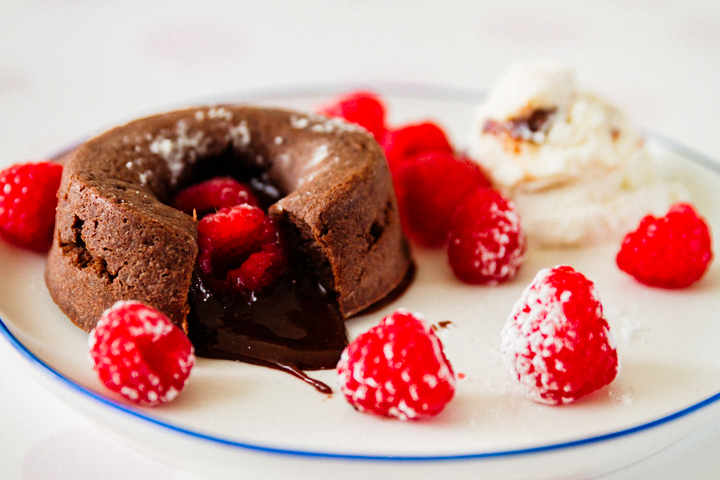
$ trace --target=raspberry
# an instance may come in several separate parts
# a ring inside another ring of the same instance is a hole
[[[502,333],[502,350],[505,362],[531,398],[536,401],[553,405],[572,402],[610,383],[617,375],[619,368],[618,358],[595,286],[584,276],[567,265],[540,270],[532,282],[525,290],[514,306]]]
[[[457,157],[447,152],[431,152],[419,155],[404,164],[397,170],[394,178],[403,228],[407,236],[417,243],[432,248],[440,247],[445,244],[452,214],[463,198],[479,187],[488,187],[490,183],[479,166],[465,157]]]
[[[58,190],[62,173],[62,166],[56,163],[40,162],[15,165],[0,172],[0,237],[17,246],[39,252],[46,252],[52,243]]]
[[[521,266],[525,258],[526,242],[520,219],[513,202],[507,200],[496,190],[489,188],[480,188],[463,200],[454,213],[450,223],[448,234],[448,257],[449,263],[456,277],[464,282],[472,284],[482,284],[487,283],[496,284],[513,278]]]
[[[254,206],[259,206],[259,202],[248,187],[231,178],[217,177],[188,187],[180,191],[171,202],[172,207],[191,215],[195,212],[199,218],[223,208],[243,204],[248,204]]]
[[[708,225],[691,204],[681,203],[672,206],[664,217],[657,218],[649,215],[642,219],[637,230],[626,235],[616,259],[617,266],[641,282],[650,286],[669,288],[684,288],[699,280],[705,273],[713,257],[711,236]]]
[[[455,377],[451,366],[444,354],[441,342],[426,323],[408,311],[400,310],[383,319],[380,324],[361,335],[344,350],[338,365],[338,374],[341,388],[347,399],[357,410],[385,416],[396,417],[402,420],[427,418],[440,412],[453,396],[455,388]]]
[[[219,210],[217,213],[205,216],[198,224],[198,239],[199,253],[196,264],[209,280],[215,293],[225,293],[229,291],[239,293],[251,293],[270,284],[282,274],[287,263],[287,257],[276,224],[259,208],[245,204]]]
[[[363,127],[374,136],[379,143],[386,133],[385,118],[385,107],[379,97],[370,92],[358,91],[344,96],[335,102],[319,109],[318,113],[328,116],[335,117],[339,117]]]
[[[437,124],[430,122],[424,122],[405,126],[395,130],[388,130],[381,143],[392,172],[394,172],[407,161],[418,154],[430,152],[440,152],[453,153],[453,149],[444,131]]]
[[[185,334],[165,316],[156,310],[139,302],[131,301],[120,301],[104,312],[89,337],[89,355],[94,369],[105,386],[136,404],[150,406],[166,403],[174,399],[184,387],[195,361],[193,346]]]

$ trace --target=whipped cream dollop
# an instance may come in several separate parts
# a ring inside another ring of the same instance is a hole
[[[477,111],[469,144],[469,155],[484,168],[496,185],[515,201],[530,241],[542,246],[563,246],[588,244],[617,239],[637,226],[640,219],[648,213],[663,215],[673,202],[687,199],[687,192],[681,185],[665,182],[658,178],[653,168],[653,161],[645,147],[644,139],[621,110],[592,93],[579,90],[572,72],[561,66],[547,61],[515,65],[499,79]]]

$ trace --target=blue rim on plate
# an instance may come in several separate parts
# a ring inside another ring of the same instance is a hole
[[[12,334],[0,317],[0,332],[18,352],[43,373],[67,387],[104,405],[174,432],[224,445],[267,453],[297,456],[336,459],[380,461],[447,461],[505,457],[546,452],[592,444],[638,433],[664,424],[685,416],[720,400],[720,392],[682,410],[649,422],[614,432],[572,441],[521,449],[485,452],[473,454],[429,456],[395,456],[361,455],[307,451],[277,448],[240,442],[210,435],[180,427],[160,420],[130,406],[113,400],[78,384],[53,369],[34,354]]]
[[[693,413],[720,400],[720,392],[673,413],[642,424],[605,434],[570,441],[525,448],[454,455],[395,455],[391,456],[350,454],[286,449],[241,442],[188,429],[153,417],[143,411],[100,394],[75,382],[63,375],[32,353],[10,330],[0,317],[0,334],[25,358],[38,370],[66,387],[103,405],[173,432],[218,444],[260,452],[301,457],[371,461],[385,461],[418,462],[489,459],[549,452],[594,444],[635,434],[663,425]],[[397,96],[416,97],[420,95],[461,102],[478,101],[485,95],[477,91],[412,84],[390,83],[377,83],[368,89]],[[349,85],[332,84],[321,86],[294,87],[291,92],[287,89],[267,90],[248,92],[229,98],[241,98],[245,101],[257,101],[305,96],[325,96],[365,88],[362,84]],[[656,144],[720,175],[720,164],[710,158],[666,137],[656,134],[645,134]]]

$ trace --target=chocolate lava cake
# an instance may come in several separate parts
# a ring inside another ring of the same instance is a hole
[[[52,298],[77,326],[90,332],[104,310],[119,300],[140,300],[158,309],[187,331],[199,355],[284,365],[293,368],[332,368],[347,341],[343,321],[384,298],[401,285],[411,269],[412,260],[400,226],[397,205],[389,170],[381,148],[367,132],[345,121],[283,110],[231,105],[187,109],[141,119],[109,131],[82,144],[67,155],[58,201],[54,239],[47,261],[45,279]],[[194,269],[197,252],[197,220],[167,205],[172,196],[185,186],[216,175],[231,176],[250,185],[269,199],[268,215],[276,220],[290,244],[294,268],[278,290],[294,290],[295,301],[280,300],[284,293],[271,293],[264,307],[242,306],[257,311],[248,322],[246,313],[237,314],[235,306],[207,295]],[[267,316],[285,315],[290,327],[268,323]]]

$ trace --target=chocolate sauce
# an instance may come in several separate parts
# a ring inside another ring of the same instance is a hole
[[[329,386],[305,374],[302,370],[334,369],[343,350],[348,343],[344,321],[334,300],[310,273],[297,266],[291,266],[276,284],[251,297],[228,294],[224,296],[215,295],[199,273],[195,272],[189,297],[191,309],[188,319],[189,337],[195,348],[195,352],[199,357],[235,360],[268,367],[286,372],[308,383],[321,393],[331,394],[333,390]],[[359,314],[366,314],[379,310],[402,295],[413,281],[416,269],[413,264],[402,283],[385,297]]]
[[[495,135],[506,134],[511,138],[518,141],[533,141],[533,134],[539,132],[546,133],[549,128],[552,116],[557,112],[557,108],[549,108],[545,109],[536,109],[524,115],[512,118],[504,122],[500,122],[493,120],[488,120],[483,127],[483,132]]]
[[[348,343],[344,321],[334,300],[315,280],[313,275],[299,267],[291,265],[285,273],[272,285],[250,296],[234,294],[214,295],[200,273],[196,273],[190,293],[191,312],[188,316],[188,333],[198,356],[212,358],[238,360],[286,371],[310,383],[323,393],[332,392],[327,386],[307,377],[300,370],[334,369],[342,351]]]
[[[329,386],[322,382],[312,378],[307,375],[301,370],[293,366],[277,364],[274,364],[273,367],[290,374],[302,380],[315,388],[318,392],[326,394],[332,394],[333,392]]]
[[[268,367],[286,372],[308,383],[321,393],[332,394],[332,388],[306,375],[303,370],[334,369],[348,343],[345,323],[333,294],[322,287],[314,273],[299,258],[291,258],[290,265],[277,281],[252,295],[229,294],[221,295],[215,294],[201,272],[195,271],[189,295],[188,335],[199,357],[235,360]],[[267,178],[265,174],[242,178],[266,209],[283,195]],[[409,270],[404,281],[384,298],[360,313],[367,313],[381,308],[399,297],[408,287],[415,275],[414,264]]]
[[[202,274],[196,269],[189,295],[188,335],[199,357],[236,360],[277,369],[291,374],[314,386],[320,393],[332,393],[330,387],[305,375],[302,370],[333,369],[348,341],[344,322],[333,294],[322,287],[314,274],[305,268],[291,254],[291,261],[282,275],[271,285],[251,294],[230,293],[222,295],[215,294]],[[282,193],[262,174],[241,178],[252,190],[265,209],[282,197]]]
[[[433,332],[435,332],[439,331],[439,329],[443,328],[448,328],[452,325],[452,321],[447,320],[445,321],[441,321],[436,324],[431,324],[430,327],[431,328]]]

